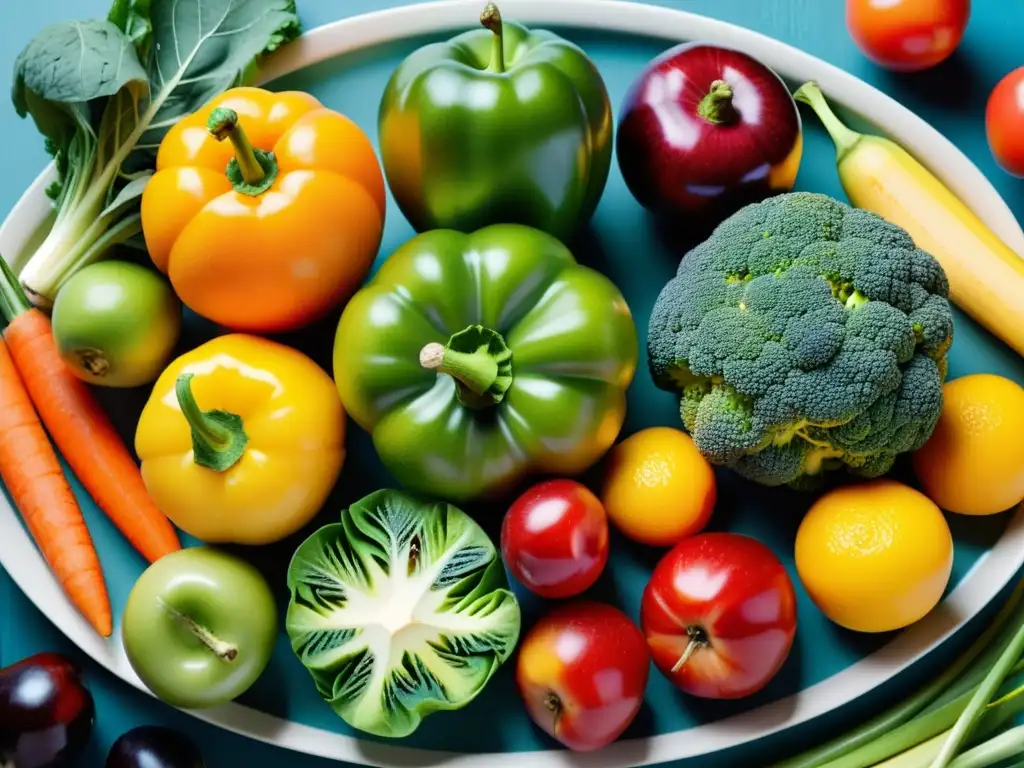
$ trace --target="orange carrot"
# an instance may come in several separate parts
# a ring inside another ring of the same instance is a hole
[[[60,357],[48,317],[30,305],[16,278],[0,256],[0,299],[8,324],[3,334],[20,377],[42,421],[61,453],[92,498],[140,553],[151,562],[181,548],[176,530],[155,504],[146,490],[139,468],[104,411],[84,382],[76,377]]]
[[[0,339],[0,476],[44,558],[72,602],[95,629],[105,638],[112,633],[112,617],[108,594],[99,560],[79,506],[4,342]]]

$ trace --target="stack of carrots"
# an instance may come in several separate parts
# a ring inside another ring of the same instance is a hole
[[[100,562],[80,508],[47,435],[47,431],[86,490],[131,543],[150,562],[181,548],[177,532],[148,495],[136,462],[87,385],[75,376],[59,356],[48,317],[31,305],[7,263],[0,256],[0,313],[7,324],[0,338],[0,476],[44,558],[72,602],[102,637],[112,634],[111,608]]]

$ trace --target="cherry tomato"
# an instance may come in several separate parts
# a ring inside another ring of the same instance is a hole
[[[705,533],[681,541],[658,563],[642,596],[641,621],[655,665],[679,688],[695,696],[719,699],[733,699],[751,695],[765,686],[778,671],[790,652],[797,624],[796,597],[791,581],[781,562],[765,545],[749,537],[731,533]]]
[[[950,56],[960,43],[970,15],[970,0],[847,0],[847,26],[856,44],[872,61],[891,70],[908,72],[922,70],[935,66]]]
[[[986,126],[989,145],[997,161],[1007,172],[1020,177],[1024,177],[1024,65],[1004,77],[997,85],[989,97],[986,112]]]
[[[617,739],[634,719],[641,705],[648,680],[650,659],[643,634],[620,610],[601,603],[579,601],[558,607],[540,619],[522,640],[517,661],[516,677],[517,687],[532,720],[547,733],[574,751],[588,751],[601,748]]]
[[[606,565],[609,551],[609,530],[606,512],[599,499],[589,490],[578,482],[560,479],[541,483],[529,489],[512,504],[504,518],[501,536],[502,558],[517,580],[536,594],[548,598],[563,598],[577,595],[592,586]]]

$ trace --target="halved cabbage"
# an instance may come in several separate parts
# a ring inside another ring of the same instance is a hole
[[[427,502],[400,491],[380,490],[362,499],[343,512],[340,521],[317,530],[297,549],[287,573],[291,596],[285,624],[294,651],[312,675],[320,694],[351,727],[384,737],[403,737],[415,731],[423,717],[437,710],[459,709],[475,698],[513,650],[520,634],[521,615],[493,542],[470,517],[447,502]]]

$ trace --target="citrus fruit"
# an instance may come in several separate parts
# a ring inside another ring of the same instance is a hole
[[[601,500],[613,525],[625,536],[636,541],[655,546],[671,546],[686,537],[701,531],[707,523],[716,500],[716,482],[712,467],[700,453],[689,436],[680,430],[667,427],[653,427],[636,433],[613,447],[607,459],[601,493]]]
[[[798,530],[795,547],[796,568],[803,585],[818,608],[832,621],[851,630],[863,632],[885,632],[908,626],[926,615],[940,600],[951,573],[953,558],[953,539],[941,510],[927,496],[908,486],[889,479],[880,479],[834,489],[817,500],[806,514]]]
[[[1024,388],[1009,379],[991,374],[972,374],[947,382],[943,389],[943,406],[937,426],[931,438],[912,458],[914,470],[925,493],[942,508],[952,512],[969,515],[989,515],[1007,510],[1024,500]]]

